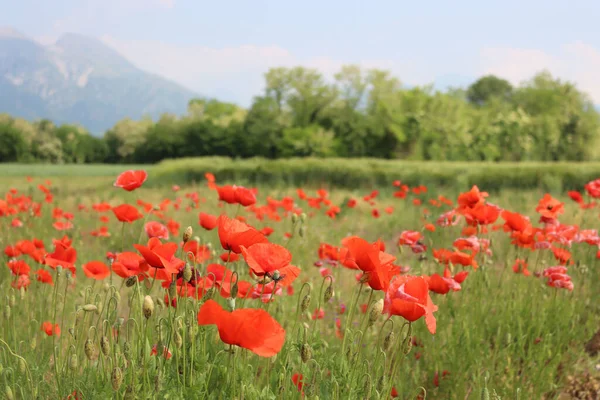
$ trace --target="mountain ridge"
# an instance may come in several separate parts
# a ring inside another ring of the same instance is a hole
[[[11,28],[0,28],[0,107],[0,112],[28,119],[49,119],[56,123],[73,123],[81,125],[94,134],[100,134],[109,129],[119,120],[125,118],[139,119],[146,115],[155,119],[164,113],[184,114],[189,100],[199,95],[178,84],[154,74],[146,72],[134,65],[115,50],[95,38],[72,33],[63,34],[54,44],[44,45]]]

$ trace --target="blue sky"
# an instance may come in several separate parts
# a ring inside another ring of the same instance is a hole
[[[142,69],[165,76],[199,93],[219,97],[246,105],[262,88],[262,75],[269,67],[303,65],[319,69],[331,77],[341,65],[351,63],[390,70],[406,85],[434,83],[439,87],[463,85],[486,73],[495,73],[517,84],[546,68],[559,77],[573,81],[591,96],[597,105],[600,101],[600,2],[588,0],[573,1],[531,0],[513,1],[350,1],[326,0],[318,1],[246,0],[228,1],[167,0],[2,0],[0,26],[11,26],[44,43],[50,43],[64,32],[74,32],[97,37],[117,50]]]

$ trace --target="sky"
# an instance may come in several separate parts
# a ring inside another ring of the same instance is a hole
[[[264,85],[263,74],[271,67],[301,65],[318,69],[329,78],[344,64],[358,64],[366,68],[388,69],[407,86],[433,84],[438,88],[467,85],[482,75],[496,74],[518,85],[544,69],[563,79],[571,81],[590,95],[595,104],[600,104],[600,0],[543,1],[535,0],[456,0],[452,1],[358,0],[236,0],[203,1],[197,0],[0,0],[0,26],[10,26],[45,44],[51,43],[67,31],[96,37],[115,49],[141,69],[161,75],[200,94],[248,105],[254,95],[261,94]]]

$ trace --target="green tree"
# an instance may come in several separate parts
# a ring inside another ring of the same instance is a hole
[[[21,161],[27,150],[27,145],[20,131],[13,127],[11,122],[0,122],[0,162],[12,162]]]
[[[479,79],[468,87],[466,94],[468,101],[474,105],[481,106],[487,103],[490,99],[495,98],[507,101],[511,98],[513,91],[512,85],[504,79],[492,75],[488,75]]]

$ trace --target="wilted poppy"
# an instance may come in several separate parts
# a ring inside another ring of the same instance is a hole
[[[218,329],[221,340],[227,344],[239,346],[247,349],[262,357],[270,357],[276,355],[281,349],[285,340],[285,331],[277,321],[271,317],[268,312],[262,309],[238,309],[230,313],[222,308],[218,303],[209,298],[201,307],[198,313],[198,325],[216,325]]]

